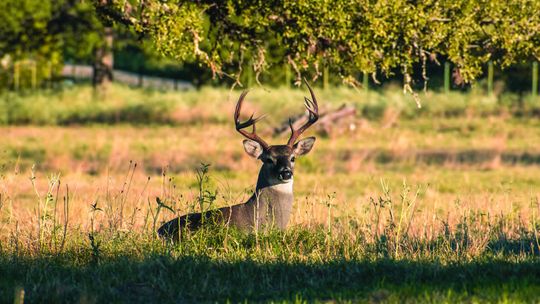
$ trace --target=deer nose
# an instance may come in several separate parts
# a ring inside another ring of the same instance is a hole
[[[291,170],[287,169],[280,171],[279,175],[280,179],[284,180],[288,180],[291,179],[293,174]]]

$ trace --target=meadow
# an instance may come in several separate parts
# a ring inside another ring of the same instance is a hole
[[[231,228],[209,227],[188,235],[180,244],[159,241],[154,231],[163,222],[185,212],[242,203],[254,189],[259,163],[245,154],[241,144],[243,138],[235,131],[232,116],[239,91],[215,88],[183,92],[146,91],[114,85],[101,97],[85,86],[21,94],[2,93],[0,101],[0,302],[66,302],[94,303],[111,302],[375,302],[540,302],[540,147],[540,101],[512,94],[486,95],[480,91],[420,94],[422,108],[396,87],[367,92],[341,87],[316,91],[321,107],[332,110],[344,103],[356,106],[357,117],[330,130],[310,130],[317,138],[313,152],[298,160],[295,175],[295,204],[289,230],[246,234]],[[303,111],[302,102],[307,90],[280,88],[254,88],[248,96],[244,111],[270,114],[257,128],[272,143],[284,143],[287,137],[272,137],[272,128]]]

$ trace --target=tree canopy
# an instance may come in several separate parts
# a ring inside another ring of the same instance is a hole
[[[405,88],[409,90],[413,69],[418,66],[423,67],[421,76],[427,81],[425,67],[427,61],[450,60],[455,66],[454,74],[456,82],[471,82],[482,73],[482,66],[490,60],[504,68],[512,63],[540,57],[540,0],[429,0],[423,1],[389,0],[287,0],[253,1],[229,0],[220,1],[140,0],[93,0],[98,12],[104,17],[127,25],[143,36],[150,38],[159,52],[183,61],[194,60],[206,65],[218,76],[230,76],[238,82],[248,57],[250,66],[258,75],[272,65],[288,63],[296,73],[297,82],[305,73],[315,78],[321,73],[321,66],[328,66],[337,71],[345,82],[355,83],[354,75],[359,72],[372,74],[376,82],[378,75],[391,75],[397,72],[404,74]]]
[[[79,0],[2,0],[0,4],[0,57],[6,70],[11,63],[30,58],[37,64],[37,78],[50,77],[51,69],[58,70],[67,58],[81,62],[91,62],[93,57],[95,48],[103,44],[103,26],[96,13],[92,3]],[[0,87],[7,84],[3,82]]]

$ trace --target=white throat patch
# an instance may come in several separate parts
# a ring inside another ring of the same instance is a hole
[[[285,183],[279,183],[270,187],[271,189],[279,192],[288,193],[293,193],[293,181],[291,178],[291,180]]]

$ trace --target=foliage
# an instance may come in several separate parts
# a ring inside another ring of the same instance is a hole
[[[419,1],[347,1],[343,0],[293,1],[284,0],[272,1],[159,1],[155,0],[145,1],[93,1],[102,15],[127,25],[150,38],[161,53],[183,60],[195,59],[207,65],[217,75],[228,75],[239,81],[246,58],[254,58],[249,65],[259,74],[273,64],[287,62],[296,72],[298,84],[302,73],[311,73],[315,78],[320,74],[321,66],[329,66],[338,71],[346,82],[353,82],[357,72],[372,73],[374,80],[379,73],[390,75],[399,70],[405,76],[405,89],[410,91],[411,75],[415,65],[425,66],[428,60],[436,61],[446,57],[456,65],[454,76],[456,82],[470,82],[480,75],[482,65],[491,60],[504,67],[524,59],[540,57],[540,17],[536,12],[540,10],[540,2],[532,0],[489,1],[477,0],[443,1],[439,0]],[[277,49],[285,52],[280,56],[268,56]],[[226,72],[231,65],[236,65],[235,73]]]
[[[61,0],[57,1],[45,0],[7,0],[0,3],[0,54],[2,62],[2,69],[9,73],[14,73],[13,78],[19,78],[23,80],[31,76],[20,72],[28,69],[29,65],[35,66],[36,72],[33,81],[38,82],[43,79],[51,79],[59,70],[66,59],[76,60],[80,62],[91,62],[95,48],[103,43],[102,34],[102,25],[92,5],[86,1],[72,0]],[[15,79],[3,79],[2,86],[14,86]],[[22,59],[22,63],[29,62],[20,66]]]

